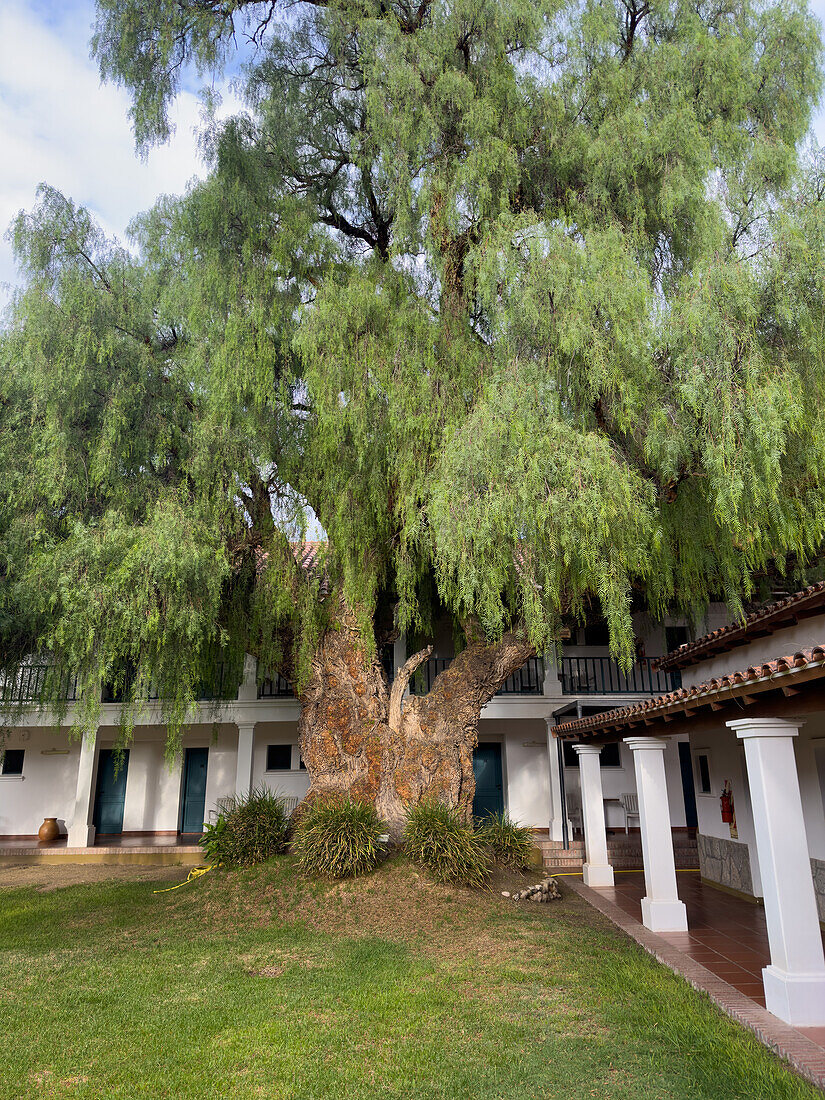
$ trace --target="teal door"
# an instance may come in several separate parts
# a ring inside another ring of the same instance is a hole
[[[185,752],[180,833],[199,834],[203,833],[208,756],[208,748],[187,748]]]
[[[474,751],[473,766],[475,781],[475,794],[473,804],[473,816],[480,819],[490,813],[502,813],[504,808],[502,776],[502,757],[500,744],[487,743],[478,745]]]
[[[93,821],[97,834],[109,835],[120,834],[122,830],[129,757],[129,750],[124,750],[122,754],[116,755],[114,751],[109,749],[101,749],[99,754],[98,769]]]

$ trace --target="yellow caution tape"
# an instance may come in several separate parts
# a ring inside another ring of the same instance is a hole
[[[152,894],[157,894],[165,892],[169,892],[177,889],[200,877],[212,869],[210,865],[205,867],[192,867],[186,880],[170,888],[166,888],[159,890],[154,890]]]

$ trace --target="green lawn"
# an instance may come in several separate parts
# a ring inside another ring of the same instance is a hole
[[[550,906],[511,903],[495,894],[434,887],[401,860],[356,883],[320,884],[303,880],[289,857],[245,873],[213,873],[172,893],[154,894],[151,881],[99,883],[41,892],[33,888],[0,890],[0,1098],[14,1100],[31,1097],[310,1098],[566,1098],[775,1098],[820,1096],[680,979],[658,965],[573,894]]]

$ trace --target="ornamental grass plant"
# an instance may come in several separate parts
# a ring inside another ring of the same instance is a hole
[[[487,814],[481,819],[476,828],[477,835],[490,852],[493,862],[500,866],[516,870],[523,870],[529,867],[534,850],[532,831],[527,827],[518,826],[505,812]]]
[[[411,859],[425,867],[435,880],[477,887],[484,885],[490,873],[490,859],[484,843],[464,821],[458,811],[433,800],[427,800],[410,809],[404,832],[404,849]]]
[[[256,788],[245,797],[236,797],[229,801],[215,823],[207,826],[200,842],[210,863],[232,866],[252,866],[284,851],[289,834],[290,818],[283,799],[264,788]]]
[[[383,846],[380,839],[386,829],[374,806],[366,802],[346,797],[315,799],[306,807],[295,828],[292,849],[304,870],[312,874],[333,878],[352,877],[373,870],[382,854]]]

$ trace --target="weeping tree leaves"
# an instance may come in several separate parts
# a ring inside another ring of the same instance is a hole
[[[596,593],[607,615],[615,647],[629,660],[633,638],[628,628],[631,580],[647,580],[658,523],[651,486],[636,472],[620,462],[609,443],[596,432],[579,432],[562,418],[556,394],[533,369],[513,365],[521,377],[518,391],[503,379],[495,381],[466,422],[445,447],[428,502],[428,514],[438,533],[438,580],[451,605],[476,613],[491,636],[500,635],[508,626],[513,607],[518,607],[535,645],[557,636],[562,614],[582,610],[569,601],[586,593]]]
[[[83,214],[51,195],[18,229],[18,251],[32,282],[15,306],[5,344],[4,404],[5,464],[14,468],[0,518],[4,568],[0,625],[11,653],[38,642],[96,669],[137,660],[143,681],[166,676],[161,635],[130,642],[129,615],[170,624],[170,639],[191,653],[256,651],[268,666],[300,656],[305,670],[327,626],[316,588],[296,566],[289,540],[302,537],[314,512],[328,537],[322,572],[328,591],[352,609],[367,658],[390,632],[387,605],[397,602],[400,625],[422,626],[430,582],[457,620],[480,619],[492,642],[514,627],[537,649],[555,638],[560,617],[601,600],[617,652],[630,656],[630,601],[691,612],[722,593],[736,606],[760,570],[812,558],[823,541],[823,189],[818,165],[800,171],[798,152],[820,89],[821,45],[805,4],[523,0],[342,0],[292,5],[244,0],[99,0],[94,49],[104,75],[129,89],[139,146],[168,136],[168,108],[189,65],[211,76],[231,64],[241,34],[255,43],[238,80],[246,111],[204,135],[210,176],[180,199],[166,199],[134,226],[140,261],[102,241]],[[85,575],[131,606],[94,660],[71,628],[58,637],[52,610],[30,593],[58,565],[93,600]],[[139,572],[176,513],[182,535],[178,554],[159,555],[168,571]],[[133,528],[136,542],[121,549],[136,570],[99,572],[108,551]],[[192,613],[186,607],[209,561],[215,574]]]

